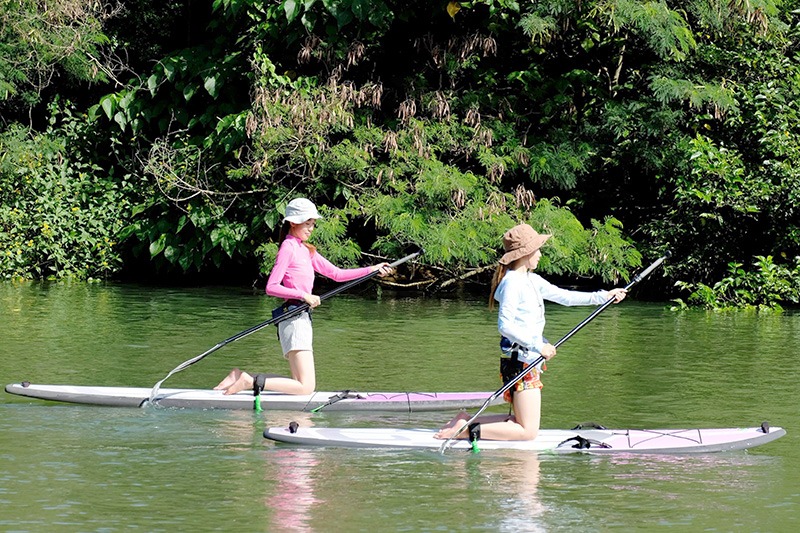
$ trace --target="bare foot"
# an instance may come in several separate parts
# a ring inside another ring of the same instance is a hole
[[[453,437],[458,433],[462,433],[466,429],[465,422],[471,418],[469,414],[463,411],[462,411],[436,433],[434,434],[434,438],[439,439],[449,439]]]
[[[216,386],[212,390],[225,390],[238,380],[242,374],[242,370],[235,368]]]
[[[245,390],[252,389],[254,384],[252,376],[244,372],[241,372],[239,378],[225,390],[224,395],[230,395]]]

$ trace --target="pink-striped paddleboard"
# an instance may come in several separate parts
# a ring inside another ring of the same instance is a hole
[[[771,427],[766,423],[756,427],[704,429],[609,429],[593,427],[559,430],[545,429],[540,431],[536,439],[529,441],[502,441],[478,440],[479,450],[510,449],[552,453],[591,453],[595,454],[628,453],[658,454],[719,452],[745,449],[765,444],[786,435],[786,431],[779,427]],[[436,450],[441,448],[445,441],[434,438],[435,431],[427,429],[295,427],[290,428],[284,427],[273,427],[265,430],[264,435],[267,439],[287,443],[320,446],[362,448],[426,449]],[[471,449],[470,444],[463,440],[453,440],[451,449]]]
[[[290,395],[264,391],[260,396],[261,405],[264,410],[314,411],[380,411],[413,412],[469,409],[480,407],[488,400],[493,392],[361,392],[345,390],[334,392],[318,392],[308,395]],[[66,385],[46,385],[23,382],[6,385],[5,391],[10,394],[43,400],[83,404],[123,407],[140,407],[148,405],[152,389],[135,387],[80,386]],[[226,396],[220,391],[204,389],[185,389],[165,388],[158,391],[152,403],[164,407],[214,409],[254,409],[254,398],[251,391]],[[493,403],[502,403],[501,398]]]

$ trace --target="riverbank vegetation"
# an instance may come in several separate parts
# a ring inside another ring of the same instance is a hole
[[[628,279],[644,261],[670,249],[674,255],[654,289],[684,305],[776,307],[798,303],[800,240],[798,0],[568,1],[287,0],[268,2],[249,0],[85,2],[74,0],[0,0],[0,276],[10,278],[253,277],[271,268],[283,208],[290,198],[304,194],[323,207],[314,242],[335,262],[355,265],[363,253],[392,259],[424,246],[425,268],[403,273],[397,284],[440,290],[463,280],[482,279],[498,256],[502,232],[520,220],[555,235],[540,268],[551,275],[616,284]]]

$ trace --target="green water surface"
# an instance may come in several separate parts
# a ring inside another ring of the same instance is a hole
[[[37,401],[4,394],[0,398],[0,531],[150,532],[195,531],[650,531],[797,531],[800,526],[800,419],[797,377],[800,373],[800,314],[771,315],[670,312],[665,304],[636,302],[635,295],[621,305],[611,307],[562,346],[545,374],[543,428],[567,428],[589,420],[613,427],[677,428],[751,426],[766,420],[789,431],[785,438],[745,452],[685,456],[539,456],[525,452],[447,452],[318,449],[275,444],[262,439],[263,428],[298,421],[301,425],[437,427],[455,413],[297,413],[89,407]],[[276,301],[244,288],[157,288],[131,285],[41,284],[0,284],[0,381],[4,384],[26,380],[39,383],[151,387],[177,365],[233,335],[267,319]],[[406,297],[368,290],[327,300],[314,314],[317,378],[319,390],[497,390],[496,315],[487,309],[484,299]],[[255,371],[287,373],[272,326],[227,346],[170,379],[163,386],[212,388],[234,365]],[[549,304],[546,335],[555,342],[590,313],[592,308],[566,308]]]

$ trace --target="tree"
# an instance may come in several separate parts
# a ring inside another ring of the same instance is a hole
[[[352,1],[265,4],[236,0],[214,4],[229,17],[217,23],[229,28],[250,19],[234,53],[226,48],[226,60],[249,58],[252,97],[249,108],[224,116],[214,125],[195,120],[182,131],[168,133],[152,146],[145,167],[171,203],[150,204],[160,220],[173,220],[157,228],[145,222],[131,226],[129,235],[167,263],[199,269],[209,257],[219,261],[256,252],[267,269],[276,248],[271,239],[255,244],[251,235],[275,236],[282,208],[292,195],[301,193],[330,208],[317,233],[336,260],[353,261],[362,250],[393,257],[409,246],[424,245],[427,258],[445,280],[494,263],[503,231],[518,220],[536,221],[559,236],[546,269],[618,280],[640,263],[640,256],[622,234],[620,221],[609,215],[584,227],[566,207],[536,191],[569,190],[586,170],[590,147],[561,135],[555,142],[548,140],[540,118],[527,110],[546,95],[514,95],[516,79],[507,84],[500,75],[524,59],[497,55],[497,43],[489,28],[498,21],[482,12],[456,25],[442,5]],[[181,72],[181,76],[195,77],[209,64],[204,54],[193,53],[200,63]],[[211,94],[217,107],[226,101],[223,96]],[[125,121],[134,125],[141,115],[132,114]],[[506,32],[524,36],[507,23]],[[177,221],[179,232],[164,231]]]
[[[89,3],[78,0],[0,0],[0,109],[6,121],[29,114],[32,108],[41,101],[43,92],[62,75],[81,81],[107,80],[113,73],[113,68],[101,49],[109,41],[102,29],[103,21],[114,14],[113,8],[102,2]]]

